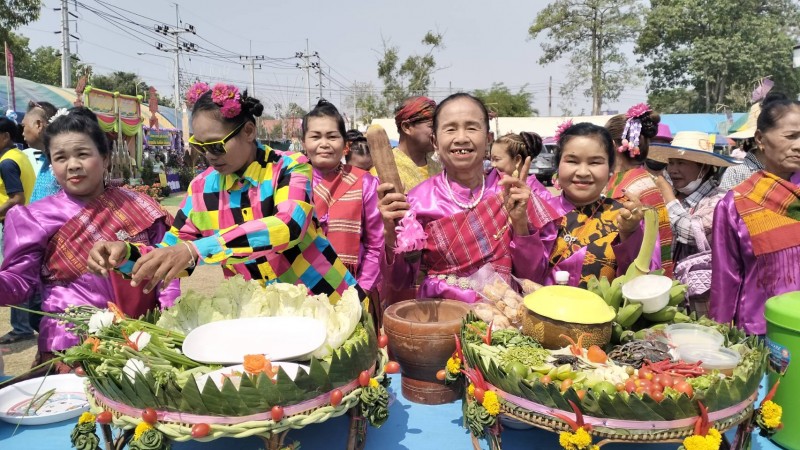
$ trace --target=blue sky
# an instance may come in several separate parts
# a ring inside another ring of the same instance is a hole
[[[341,105],[354,82],[371,82],[378,87],[377,66],[383,39],[399,47],[401,57],[424,50],[420,40],[428,29],[444,33],[445,48],[434,55],[441,68],[435,73],[431,96],[438,100],[455,91],[489,87],[494,82],[503,82],[515,91],[524,85],[534,94],[533,106],[546,116],[548,79],[553,76],[553,116],[561,113],[559,88],[568,69],[564,61],[541,67],[537,62],[542,52],[538,42],[528,39],[527,30],[537,13],[547,2],[517,0],[492,2],[469,0],[454,2],[408,0],[404,2],[364,1],[325,1],[291,2],[228,0],[224,2],[207,0],[178,1],[181,20],[196,27],[197,35],[187,35],[205,54],[216,53],[215,59],[183,55],[181,66],[190,76],[212,81],[224,79],[244,87],[250,85],[250,72],[233,58],[220,60],[219,56],[247,55],[252,41],[252,54],[276,58],[255,71],[256,95],[266,104],[268,112],[274,112],[274,103],[306,105],[305,71],[295,68],[295,52],[304,51],[308,38],[310,52],[319,52],[326,75],[329,67],[331,80],[324,79],[323,96]],[[106,13],[113,11],[139,25],[151,27],[156,19],[174,26],[176,19],[174,3],[156,0],[121,1],[109,0],[79,0],[77,28],[77,53],[82,60],[93,64],[97,74],[118,70],[135,72],[165,95],[172,95],[173,63],[154,47],[157,37],[134,24],[127,24],[122,29],[95,14],[92,9]],[[52,9],[61,5],[59,0],[45,0],[40,20],[17,30],[31,39],[31,48],[42,45],[61,46],[60,35],[52,33],[60,28],[61,13]],[[622,110],[647,98],[641,85],[629,88],[617,102],[607,105],[603,109]],[[591,111],[591,100],[577,95],[572,112]],[[312,103],[319,94],[316,75],[311,74]],[[156,55],[137,55],[138,51]]]

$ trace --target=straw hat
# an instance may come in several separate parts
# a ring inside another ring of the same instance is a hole
[[[681,159],[714,166],[725,167],[736,165],[738,162],[731,158],[713,152],[713,144],[711,143],[709,134],[701,132],[685,131],[675,133],[671,145],[656,143],[650,143],[648,158],[664,163],[667,163],[671,159]]]

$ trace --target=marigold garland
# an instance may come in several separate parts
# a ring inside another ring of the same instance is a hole
[[[95,415],[89,412],[84,412],[84,414],[83,412],[79,418],[78,423],[79,424],[90,423],[94,424],[96,420],[96,419]]]
[[[458,374],[461,368],[461,362],[460,358],[454,356],[454,357],[449,358],[446,365],[447,371],[452,374]]]
[[[145,422],[141,422],[136,426],[133,439],[135,440],[139,440],[143,434],[147,431],[154,428],[153,427],[153,426]]]
[[[705,436],[695,434],[684,439],[682,448],[685,450],[718,450],[722,442],[722,437],[719,431],[713,428],[711,428]]]
[[[495,416],[500,413],[500,406],[497,394],[493,391],[487,391],[484,395],[482,405],[487,411],[490,415]]]
[[[782,407],[776,403],[770,400],[766,400],[762,404],[759,412],[760,416],[760,423],[761,423],[770,429],[776,429],[781,426],[782,412]]]
[[[575,432],[562,431],[559,435],[559,443],[564,450],[596,450],[600,447],[596,445],[592,445],[592,437],[586,429],[582,428],[578,428]]]

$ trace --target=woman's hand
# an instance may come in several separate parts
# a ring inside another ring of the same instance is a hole
[[[623,241],[636,232],[640,225],[643,218],[643,212],[644,208],[640,201],[639,196],[630,192],[625,192],[625,196],[629,199],[623,203],[623,208],[618,211],[617,220],[620,232],[620,240]]]
[[[659,175],[655,177],[654,181],[656,185],[659,189],[664,199],[664,203],[667,204],[676,199],[673,187],[666,179],[663,175]]]
[[[394,185],[390,183],[381,183],[377,189],[379,201],[378,207],[384,222],[385,244],[387,248],[394,248],[396,238],[394,229],[396,221],[403,218],[410,207],[405,194],[396,192],[388,192],[394,190]]]
[[[118,267],[123,261],[127,253],[127,243],[120,241],[101,241],[95,243],[90,252],[87,261],[87,267],[90,272],[98,275],[107,276],[109,271]]]
[[[168,247],[157,248],[140,257],[132,269],[132,279],[131,286],[136,286],[149,279],[144,288],[144,292],[148,293],[156,287],[159,282],[163,281],[165,285],[177,277],[179,273],[192,265],[197,258],[191,245],[176,245]]]
[[[504,206],[509,215],[513,229],[515,234],[523,236],[529,234],[529,230],[527,212],[527,206],[532,194],[530,187],[526,184],[531,163],[531,158],[527,157],[523,163],[518,177],[504,175],[500,183],[504,190]]]

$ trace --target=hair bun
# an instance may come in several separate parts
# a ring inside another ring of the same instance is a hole
[[[244,113],[251,115],[255,117],[260,117],[264,111],[264,107],[260,100],[256,98],[247,95],[247,89],[241,95],[242,108]]]
[[[351,129],[346,132],[345,140],[348,141],[353,141],[358,140],[362,138],[364,138],[363,133],[356,129]]]
[[[654,138],[658,133],[658,126],[660,122],[660,114],[652,111],[647,113],[641,118],[641,122],[642,126],[641,135],[650,139]]]
[[[770,91],[761,102],[760,105],[763,110],[766,106],[772,103],[779,102],[787,102],[792,100],[786,95],[782,92],[778,91]]]
[[[541,137],[537,133],[529,132],[520,132],[520,136],[522,139],[526,148],[526,153],[533,159],[539,155],[543,149],[543,141]]]

